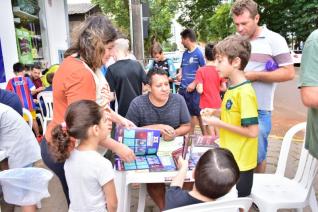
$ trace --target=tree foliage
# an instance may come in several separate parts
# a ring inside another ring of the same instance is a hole
[[[209,24],[210,32],[208,36],[207,37],[208,40],[220,40],[234,33],[235,29],[231,16],[230,17],[231,4],[223,4],[216,7],[216,9],[215,14],[208,20]]]
[[[100,7],[104,14],[106,14],[113,22],[118,29],[123,33],[127,35],[129,34],[129,23],[130,25],[129,16],[129,5],[128,0],[92,0],[92,3],[96,4]]]
[[[255,0],[259,5],[259,10],[261,18],[261,24],[266,24],[269,29],[279,33],[286,38],[289,39],[293,38],[298,42],[302,40],[304,41],[311,32],[318,27],[318,0]],[[231,18],[230,13],[227,13],[228,8],[219,5],[221,1],[213,0],[188,0],[180,3],[182,13],[178,20],[184,26],[193,28],[198,34],[200,40],[206,41],[212,39],[216,39],[223,38],[232,32],[233,28],[229,22]]]
[[[180,11],[183,13],[179,16],[178,21],[180,24],[186,27],[192,28],[198,35],[198,39],[202,41],[207,41],[207,38],[211,37],[211,27],[209,21],[215,12],[219,2],[218,0],[184,0],[186,1],[181,1],[179,4]]]
[[[149,29],[148,33],[149,35],[147,39],[145,39],[145,49],[148,49],[150,45],[152,38],[160,42],[167,41],[167,39],[171,37],[171,20],[174,18],[176,10],[177,10],[178,0],[148,0],[151,15],[149,19]],[[92,0],[93,3],[98,4],[104,13],[110,17],[121,32],[128,36],[129,36],[130,32],[129,28],[130,23],[129,18],[129,5],[128,0]]]
[[[279,33],[286,38],[289,39],[293,38],[297,43],[305,40],[312,31],[318,27],[318,0],[296,0],[292,1],[288,0],[259,0],[258,2],[260,7],[261,15],[261,23],[266,24],[268,28],[274,31]]]

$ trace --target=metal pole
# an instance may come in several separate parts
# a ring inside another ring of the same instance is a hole
[[[140,64],[143,64],[144,57],[143,52],[143,46],[142,21],[141,7],[140,0],[131,0],[132,16],[132,22],[133,40],[132,44],[133,48],[133,52],[135,55],[138,61],[142,63]]]

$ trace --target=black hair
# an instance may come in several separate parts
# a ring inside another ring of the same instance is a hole
[[[215,60],[215,56],[214,47],[215,45],[211,43],[207,43],[209,44],[206,44],[205,49],[205,56],[208,61],[213,61]]]
[[[222,148],[215,148],[209,150],[202,155],[197,164],[195,170],[195,186],[199,193],[211,199],[216,199],[221,197],[228,193],[237,182],[239,178],[239,168],[235,160],[233,154],[229,150]]]
[[[53,81],[54,75],[56,73],[50,73],[46,75],[46,79],[49,84],[51,85]]]
[[[25,65],[19,62],[18,62],[13,65],[13,69],[14,73],[19,73],[24,71],[26,67],[25,66]]]
[[[81,100],[73,103],[69,105],[66,111],[65,115],[65,126],[62,126],[64,123],[56,126],[51,132],[52,136],[52,142],[49,143],[49,147],[54,157],[57,162],[64,162],[70,155],[70,148],[75,139],[87,139],[88,135],[87,133],[89,128],[94,125],[98,125],[102,118],[103,111],[101,107],[94,101],[90,100]]]
[[[168,73],[164,70],[158,67],[154,67],[148,71],[147,76],[147,82],[150,86],[152,83],[152,76],[157,75],[155,74],[160,75],[166,75],[168,78]]]
[[[191,42],[195,42],[196,40],[196,36],[195,32],[191,29],[186,29],[184,30],[180,33],[180,34],[183,39],[189,38]]]
[[[38,64],[34,65],[33,64],[32,69],[37,69],[41,70],[41,69],[40,65],[36,65]]]

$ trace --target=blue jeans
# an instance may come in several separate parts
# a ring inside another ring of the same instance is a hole
[[[258,118],[259,126],[258,145],[258,164],[265,160],[266,159],[268,143],[268,139],[271,129],[272,125],[271,120],[271,111],[262,110],[258,110]]]

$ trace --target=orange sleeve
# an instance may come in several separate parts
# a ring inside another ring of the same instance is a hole
[[[92,75],[89,71],[84,68],[80,69],[78,69],[78,71],[70,73],[65,80],[65,93],[67,100],[67,105],[69,105],[74,102],[78,100],[91,100],[96,101],[96,87],[94,79]]]

